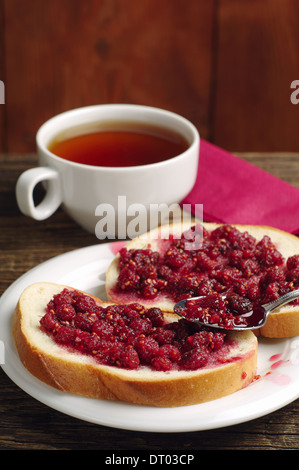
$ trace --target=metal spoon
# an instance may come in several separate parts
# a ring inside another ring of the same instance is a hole
[[[237,319],[246,319],[245,324],[236,324],[232,323],[228,326],[220,325],[216,323],[210,323],[198,320],[199,319],[193,319],[189,320],[202,325],[208,327],[231,330],[245,330],[249,329],[251,330],[260,328],[266,323],[268,315],[274,310],[279,307],[299,297],[299,289],[297,289],[287,293],[272,301],[268,303],[262,305],[244,314],[236,315]],[[173,309],[176,314],[184,318],[187,318],[183,315],[188,301],[203,298],[206,296],[200,296],[183,300],[176,303]]]

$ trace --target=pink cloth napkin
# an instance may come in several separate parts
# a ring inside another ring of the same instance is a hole
[[[199,165],[196,183],[187,197],[183,200],[181,204],[203,204],[203,221],[233,224],[268,225],[299,235],[299,190],[291,185],[218,147],[206,141],[201,138]]]

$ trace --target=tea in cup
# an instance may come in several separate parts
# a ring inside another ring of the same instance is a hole
[[[70,217],[86,230],[96,234],[97,238],[128,238],[128,224],[132,219],[132,210],[144,207],[148,216],[150,206],[162,204],[168,206],[180,202],[191,191],[196,179],[198,163],[200,137],[194,125],[182,116],[162,109],[147,106],[123,104],[109,104],[89,106],[64,112],[50,119],[41,126],[37,133],[36,139],[38,158],[38,166],[24,172],[17,181],[16,194],[18,205],[22,213],[37,220],[47,219],[61,206]],[[45,195],[42,201],[36,205],[33,197],[34,189],[40,183],[44,183]],[[109,216],[105,221],[105,214],[110,210]]]

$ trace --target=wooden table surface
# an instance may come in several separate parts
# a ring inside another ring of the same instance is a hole
[[[12,382],[0,368],[0,450],[24,449],[39,450],[102,450],[111,456],[111,451],[149,451],[154,454],[179,451],[190,454],[200,450],[299,450],[299,399],[276,411],[251,421],[219,429],[184,433],[146,433],[116,429],[93,424],[71,417],[44,405],[27,394]],[[0,237],[0,296],[20,276],[32,268],[52,257],[75,249],[100,243],[95,236],[84,231],[76,225],[60,210],[47,221],[37,222],[21,215],[16,204],[14,192],[15,183],[20,173],[36,164],[36,156],[32,154],[0,154],[0,218],[1,222]],[[299,174],[298,169],[299,155],[291,154],[242,154],[242,157],[299,187]]]

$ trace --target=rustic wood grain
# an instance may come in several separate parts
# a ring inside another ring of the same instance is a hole
[[[214,102],[213,139],[219,146],[231,150],[260,152],[271,151],[298,151],[299,147],[298,121],[299,117],[299,106],[291,103],[290,98],[291,92],[290,85],[293,80],[298,79],[298,66],[299,34],[297,23],[299,4],[296,0],[227,0],[219,0],[217,14],[217,76]]]
[[[181,451],[191,454],[201,450],[299,450],[299,399],[272,413],[249,422],[214,430],[185,433],[146,433],[114,429],[85,422],[61,413],[46,406],[29,396],[17,386],[0,369],[0,450],[102,450],[104,455],[113,451],[150,451],[154,452]],[[15,201],[14,190],[16,179],[21,172],[37,163],[35,154],[0,154],[0,295],[21,275],[49,258],[71,250],[98,243],[94,236],[82,230],[60,210],[46,222],[36,222],[20,214]],[[299,188],[299,177],[296,167],[299,154],[279,154],[240,154],[245,159],[268,171],[273,172]]]
[[[5,58],[6,56],[4,43],[5,37],[4,30],[5,32],[4,26],[5,22],[4,17],[4,7],[3,0],[0,0],[0,80],[4,83],[4,87],[6,83],[5,68]],[[6,129],[5,108],[5,104],[0,104],[0,151],[7,151],[7,146],[6,148],[7,140]]]
[[[249,151],[299,151],[299,136],[297,129],[299,106],[291,103],[291,81],[298,79],[299,34],[297,24],[299,5],[297,0],[187,0],[161,0],[158,8],[153,0],[88,0],[84,2],[69,0],[42,1],[38,0],[0,0],[0,78],[6,82],[6,103],[0,107],[0,150],[12,152],[34,152],[35,134],[39,126],[48,118],[67,109],[98,103],[130,102],[161,107],[180,113],[193,121],[203,137],[228,150]]]
[[[203,136],[207,137],[209,128],[209,112],[212,54],[212,40],[214,9],[214,0],[207,1],[161,0],[158,5],[151,0],[138,1],[134,0],[89,0],[82,2],[70,0],[54,0],[50,2],[37,0],[2,0],[5,14],[5,59],[7,90],[7,103],[5,110],[7,129],[7,151],[12,152],[26,152],[35,150],[35,134],[39,126],[48,118],[67,109],[94,104],[122,102],[156,106],[180,113],[199,125]]]

